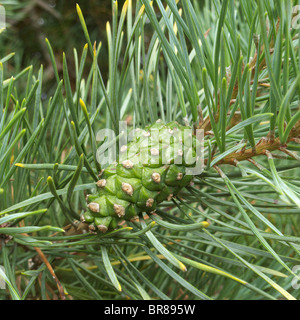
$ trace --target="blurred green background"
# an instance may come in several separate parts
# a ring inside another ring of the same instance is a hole
[[[42,63],[44,67],[44,80],[46,83],[53,78],[53,71],[45,39],[48,38],[53,48],[60,73],[62,70],[62,58],[63,52],[65,52],[71,67],[73,58],[73,48],[77,48],[80,53],[85,43],[84,35],[78,19],[76,8],[76,3],[79,4],[85,17],[91,38],[103,43],[100,62],[104,76],[106,73],[106,63],[107,59],[106,40],[106,22],[111,20],[111,0],[91,0],[87,1],[81,0],[9,0],[0,2],[6,10],[6,20],[7,28],[0,36],[0,52],[2,57],[12,52],[16,53],[14,57],[9,64],[9,71],[12,75],[18,72],[26,66],[33,65],[35,74]],[[70,67],[71,77],[76,75],[72,75],[72,69]],[[124,1],[119,1],[121,6]]]

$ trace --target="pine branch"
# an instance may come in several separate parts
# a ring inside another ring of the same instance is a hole
[[[226,164],[235,165],[236,160],[240,162],[251,159],[258,156],[262,156],[266,154],[266,151],[272,152],[278,150],[280,151],[287,150],[287,145],[289,142],[293,142],[295,138],[297,139],[300,134],[300,122],[299,120],[295,127],[291,131],[288,138],[287,143],[283,146],[279,137],[273,140],[273,141],[269,138],[263,138],[259,141],[254,151],[252,148],[238,152],[233,153],[227,156],[218,163],[218,165],[222,164]]]

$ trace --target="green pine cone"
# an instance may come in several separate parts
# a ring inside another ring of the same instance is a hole
[[[91,232],[99,231],[104,232],[108,230],[115,229],[120,222],[134,220],[143,212],[153,213],[160,203],[167,200],[169,201],[178,194],[180,190],[187,186],[191,183],[193,176],[185,174],[187,169],[195,164],[197,140],[192,134],[191,128],[180,125],[176,122],[165,124],[159,119],[157,122],[143,130],[136,130],[132,141],[126,146],[121,147],[120,154],[118,163],[111,164],[104,170],[100,173],[100,179],[97,183],[97,193],[87,196],[88,208],[86,212],[81,216],[82,221],[88,223]]]

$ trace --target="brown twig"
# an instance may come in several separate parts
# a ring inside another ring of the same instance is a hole
[[[61,284],[54,271],[46,256],[44,254],[40,248],[36,247],[34,247],[34,248],[39,256],[40,258],[46,266],[54,280],[55,280],[60,296],[61,300],[66,300],[66,298],[63,287]],[[24,221],[23,219],[19,224],[21,227],[25,226]],[[23,235],[26,236],[30,236],[26,233],[21,234]]]
[[[51,275],[55,281],[60,295],[61,300],[66,300],[66,298],[63,287],[60,282],[55,273],[51,265],[44,254],[40,248],[36,247],[33,248],[37,251],[37,252],[41,259],[44,263],[48,269]],[[26,235],[25,233],[24,235]]]
[[[256,146],[255,150],[251,149],[243,150],[245,151],[231,153],[219,162],[218,161],[217,165],[223,164],[227,164],[234,165],[235,160],[240,161],[238,162],[248,160],[254,157],[265,155],[267,151],[271,152],[277,150],[281,151],[286,150],[286,145],[282,144],[279,137],[274,139],[266,138],[262,138]],[[299,121],[292,130],[287,140],[287,143],[291,142],[300,135],[300,121]]]

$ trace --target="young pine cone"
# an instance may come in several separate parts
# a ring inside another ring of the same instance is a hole
[[[98,192],[87,196],[88,208],[81,218],[82,222],[88,223],[91,232],[99,231],[104,232],[108,230],[115,229],[120,222],[136,219],[142,212],[153,213],[159,204],[165,201],[169,201],[178,194],[180,190],[189,185],[194,177],[186,173],[188,168],[195,166],[196,152],[198,141],[192,133],[192,129],[174,122],[166,124],[159,120],[144,130],[135,130],[133,141],[126,146],[121,147],[119,162],[110,165],[101,172],[100,180],[96,183]]]

